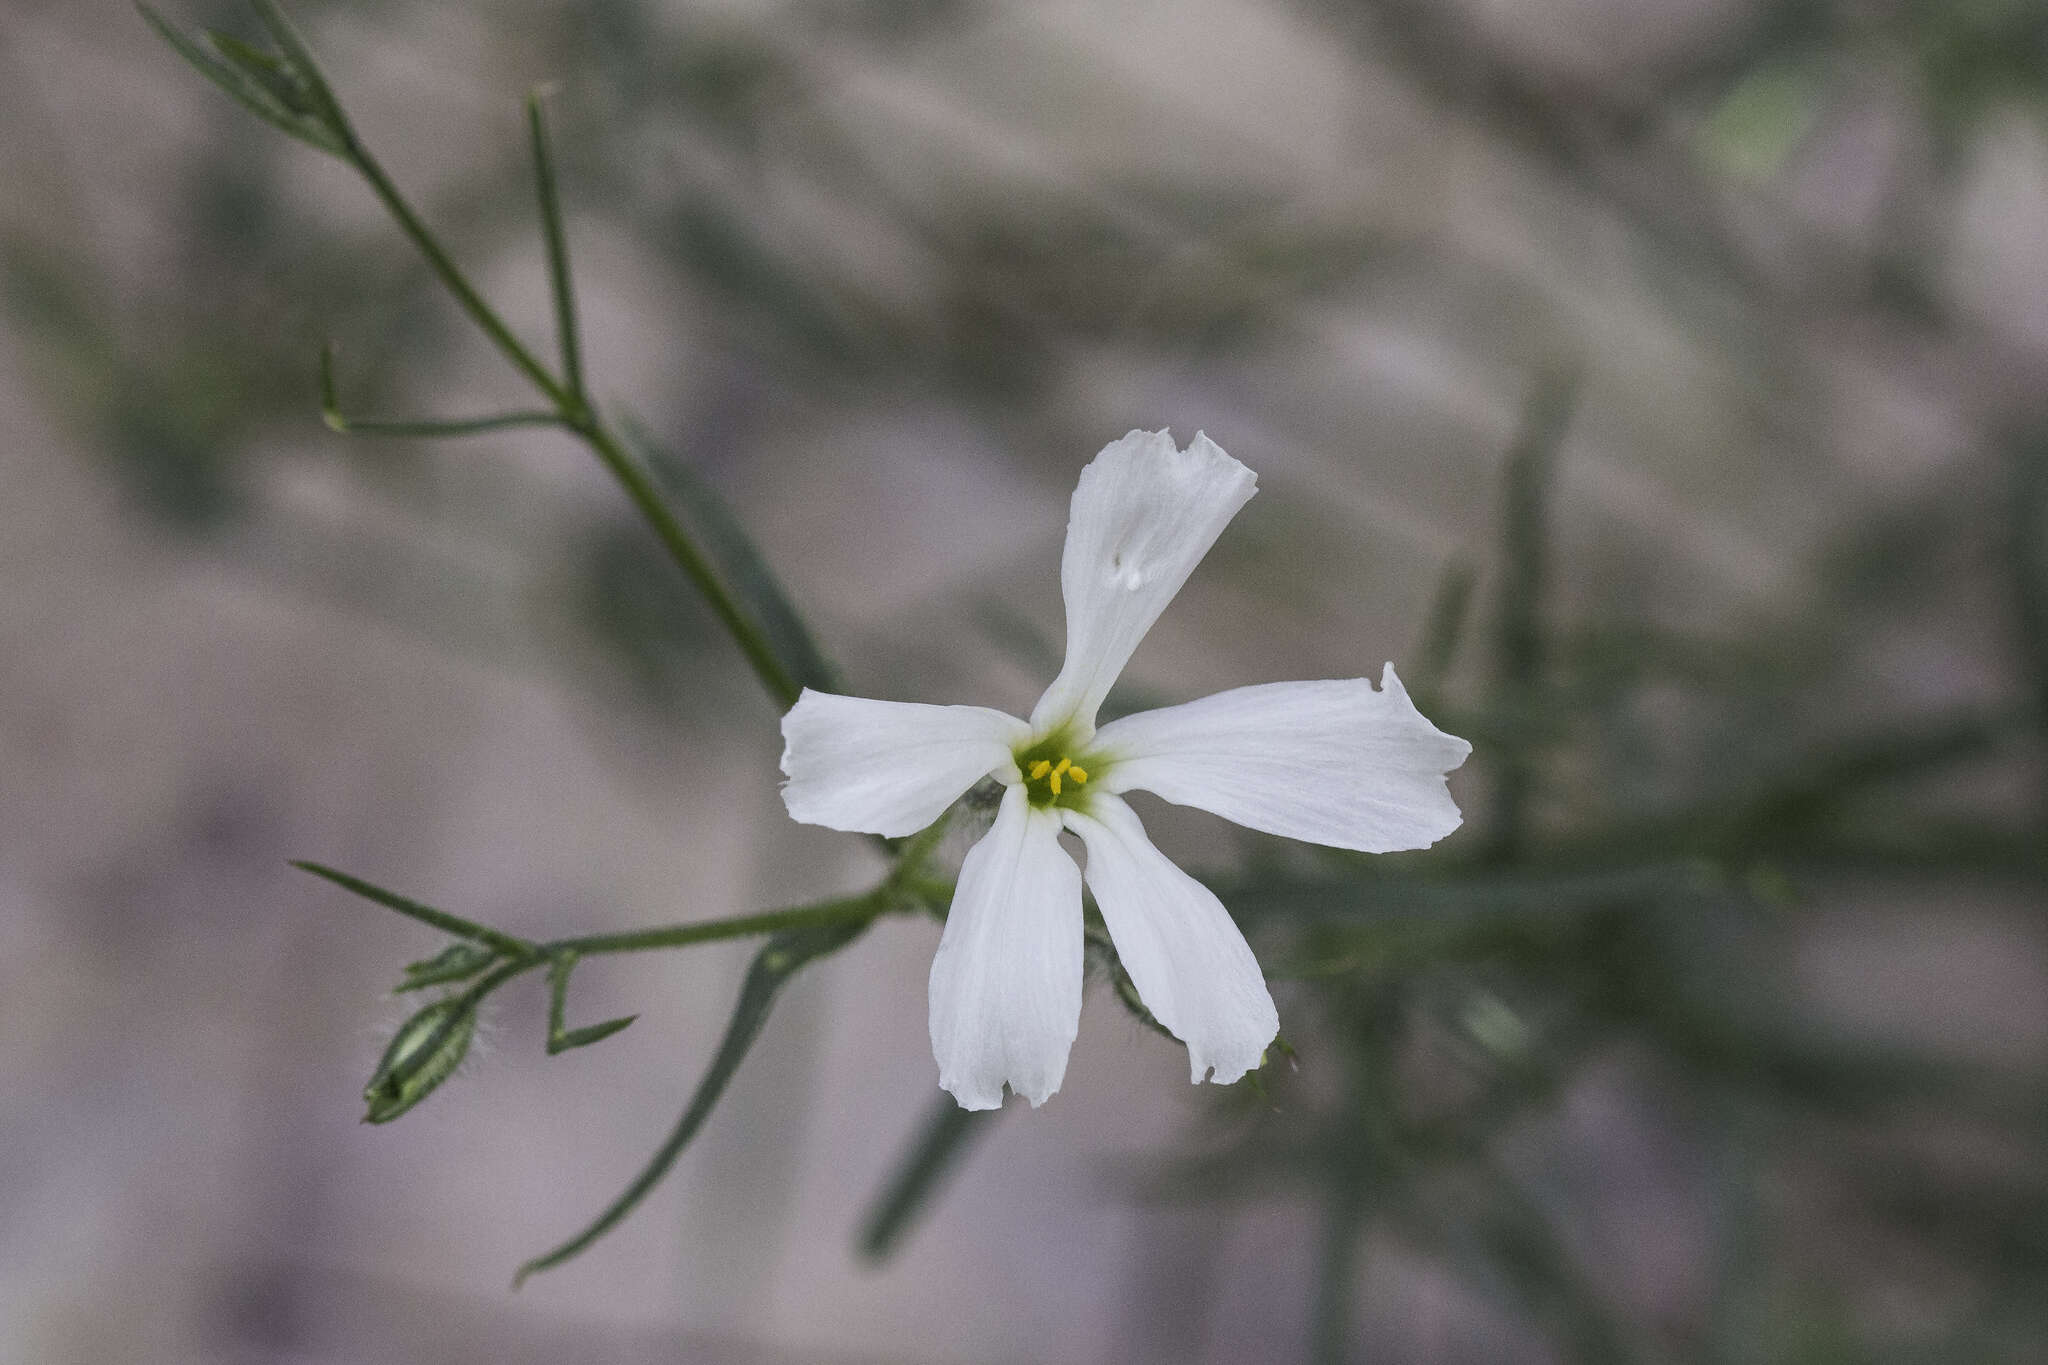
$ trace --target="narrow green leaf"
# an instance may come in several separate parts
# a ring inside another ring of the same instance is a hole
[[[298,112],[279,98],[267,82],[259,82],[252,74],[219,58],[204,49],[146,5],[138,4],[139,12],[164,41],[201,74],[255,115],[287,134],[330,154],[345,155],[344,143],[320,119]]]
[[[207,41],[225,60],[273,87],[281,101],[286,101],[283,87],[292,83],[291,71],[281,59],[223,31],[202,30]]]
[[[593,1044],[611,1036],[629,1026],[637,1020],[637,1014],[615,1018],[550,1036],[548,1050],[551,1055],[564,1051]]]
[[[798,685],[832,693],[843,688],[836,669],[821,651],[798,610],[757,546],[725,501],[687,462],[675,457],[650,436],[641,424],[629,418],[624,424],[628,440],[665,489],[676,498],[700,541],[784,670]]]
[[[463,941],[451,944],[433,957],[407,964],[397,992],[408,992],[429,986],[467,980],[498,959],[494,950],[472,942]]]
[[[280,58],[228,34],[213,30],[205,30],[204,38],[229,64],[257,83],[283,107],[296,116],[318,115],[304,87]]]
[[[757,955],[747,975],[725,1035],[711,1063],[673,1131],[630,1185],[582,1231],[552,1250],[523,1264],[515,1276],[515,1288],[532,1274],[558,1266],[580,1254],[620,1222],[660,1183],[706,1120],[757,1037],[782,986],[809,962],[842,949],[865,929],[866,921],[801,928],[776,935]]]
[[[970,1144],[989,1129],[1000,1110],[972,1111],[961,1108],[951,1095],[940,1092],[927,1111],[917,1135],[863,1221],[858,1244],[860,1254],[871,1263],[883,1263],[898,1250],[943,1183],[958,1166]]]
[[[323,420],[330,429],[341,434],[377,437],[423,439],[461,438],[510,429],[564,425],[558,415],[552,412],[529,410],[487,415],[473,418],[404,420],[349,419],[331,411],[323,412]]]
[[[335,347],[331,341],[323,345],[320,354],[320,386],[323,423],[338,434],[427,439],[458,438],[518,427],[548,426],[559,427],[566,425],[558,413],[548,410],[527,410],[460,419],[359,419],[347,417],[340,409],[335,374]]]
[[[274,0],[251,0],[252,6],[279,49],[282,58],[303,85],[317,117],[330,130],[343,154],[353,142],[353,133],[341,108],[309,48]]]
[[[541,218],[550,274],[565,387],[573,399],[581,403],[585,397],[577,319],[569,262],[560,209],[557,181],[544,116],[540,90],[530,92],[527,104],[529,129]]]
[[[549,983],[549,1022],[546,1048],[549,1055],[595,1043],[622,1030],[634,1022],[638,1015],[615,1018],[574,1030],[565,1028],[566,993],[571,973],[579,957],[575,952],[566,952],[554,958],[550,966]]]
[[[331,882],[359,896],[447,933],[492,947],[501,955],[522,958],[530,957],[535,951],[534,945],[516,937],[421,903],[332,868],[311,861],[293,860],[290,865]]]

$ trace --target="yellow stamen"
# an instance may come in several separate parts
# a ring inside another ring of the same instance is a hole
[[[1051,795],[1057,797],[1061,794],[1062,786],[1062,775],[1072,767],[1071,759],[1063,756],[1057,766],[1052,769],[1048,778]]]
[[[1028,775],[1030,780],[1036,781],[1045,778],[1052,767],[1051,761],[1042,759],[1032,765]]]
[[[1088,775],[1086,771],[1078,766],[1070,767],[1068,775],[1078,784],[1085,784],[1088,780]]]

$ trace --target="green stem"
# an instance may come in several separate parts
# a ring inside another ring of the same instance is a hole
[[[524,425],[559,424],[582,438],[621,485],[695,588],[705,597],[774,699],[785,709],[796,701],[802,689],[775,654],[764,628],[746,613],[708,557],[665,504],[652,477],[596,412],[585,390],[569,264],[551,155],[538,93],[528,99],[528,117],[563,370],[559,379],[521,342],[463,272],[355,132],[311,52],[274,0],[251,0],[278,47],[283,66],[277,69],[261,53],[237,57],[245,65],[257,61],[264,82],[287,67],[307,108],[280,102],[269,86],[218,61],[144,7],[144,16],[186,60],[268,121],[342,158],[354,167],[468,317],[549,402],[554,413],[510,413],[449,422],[352,422],[340,413],[333,395],[332,355],[323,355],[323,410],[329,426],[380,435],[453,436]]]
[[[473,286],[396,187],[371,153],[350,132],[347,139],[347,156],[369,184],[375,194],[472,321],[490,338],[503,355],[566,415],[570,407],[571,394],[514,335]]]
[[[557,380],[514,335],[474,288],[367,150],[350,136],[349,157],[455,299],[500,350],[556,407],[563,425],[579,435],[603,463],[737,643],[761,682],[783,708],[794,704],[802,690],[783,667],[760,629],[749,619],[697,544],[663,499],[652,478],[582,395],[580,369],[573,363],[569,383]],[[557,300],[566,357],[574,351],[573,311],[566,297],[566,254],[559,261]],[[559,219],[549,213],[551,263],[561,251]]]
[[[1323,1212],[1315,1291],[1312,1310],[1312,1358],[1316,1365],[1341,1365],[1350,1358],[1348,1341],[1353,1309],[1353,1292],[1365,1212],[1363,1176],[1352,1170],[1337,1175],[1337,1186]]]
[[[565,407],[565,422],[586,442],[616,480],[736,642],[761,683],[784,709],[794,704],[803,690],[780,663],[765,636],[745,613],[708,560],[660,494],[652,476],[593,411],[587,408],[573,417]]]
[[[580,436],[610,472],[741,649],[760,681],[783,708],[794,704],[802,690],[782,666],[760,629],[748,618],[700,548],[662,498],[652,478],[582,396],[580,368],[575,361],[573,309],[566,296],[566,258],[557,215],[548,213],[550,259],[558,273],[557,301],[565,354],[571,365],[569,382],[558,381],[509,330],[423,223],[372,155],[351,136],[348,155],[381,201],[471,319],[556,408],[562,424]],[[536,131],[537,156],[544,143]]]
[[[666,949],[728,938],[777,933],[793,929],[874,919],[892,908],[893,888],[887,884],[856,896],[743,916],[678,924],[643,930],[560,939],[541,945],[538,951],[544,958],[571,952],[582,956]]]

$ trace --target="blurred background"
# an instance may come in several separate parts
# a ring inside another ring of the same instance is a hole
[[[892,919],[799,979],[677,1175],[608,1241],[512,1295],[509,1273],[600,1209],[666,1133],[725,1027],[748,944],[587,964],[571,1012],[641,1018],[604,1045],[548,1059],[538,983],[508,989],[462,1075],[395,1126],[361,1125],[360,1087],[407,1006],[386,992],[433,935],[284,866],[309,857],[534,937],[735,914],[863,886],[880,865],[861,841],[790,824],[776,799],[776,712],[586,450],[546,432],[441,444],[349,440],[320,426],[315,356],[334,338],[344,407],[367,413],[466,414],[524,398],[350,172],[236,109],[116,2],[5,0],[0,48],[0,1360],[55,1362],[1944,1362],[2048,1360],[2048,10],[2028,0],[784,0],[301,0],[292,7],[367,141],[529,342],[547,351],[549,310],[519,99],[549,81],[593,390],[735,507],[859,694],[1026,709],[1058,666],[1064,506],[1081,463],[1132,426],[1203,429],[1260,473],[1261,489],[1134,661],[1126,705],[1268,680],[1401,672],[1433,717],[1477,746],[1453,784],[1468,824],[1432,853],[1361,860],[1278,843],[1154,802],[1141,811],[1166,849],[1213,880],[1261,953],[1297,1057],[1226,1093],[1187,1086],[1184,1056],[1094,987],[1064,1090],[1044,1108],[935,1130],[950,1157],[891,1231],[873,1211],[938,1112],[923,989],[937,925]],[[172,22],[260,32],[230,0],[166,0]]]

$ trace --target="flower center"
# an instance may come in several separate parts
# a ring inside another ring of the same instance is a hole
[[[1016,760],[1028,798],[1033,806],[1042,808],[1054,806],[1076,806],[1080,804],[1091,775],[1089,770],[1076,762],[1074,756],[1068,752],[1068,736],[1055,734],[1016,754]]]
[[[1085,769],[1074,766],[1070,757],[1062,756],[1055,765],[1050,759],[1038,759],[1027,772],[1027,784],[1045,783],[1050,798],[1057,798],[1062,794],[1063,780],[1069,780],[1077,786],[1087,783],[1088,775]]]

